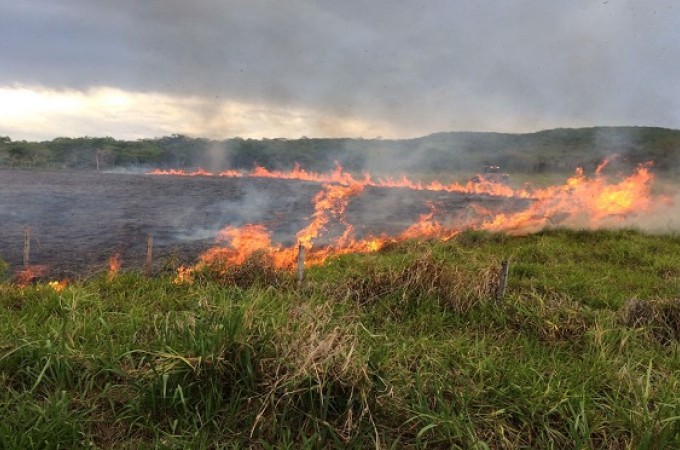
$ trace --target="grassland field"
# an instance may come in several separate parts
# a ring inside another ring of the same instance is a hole
[[[403,242],[375,254],[341,256],[308,270],[304,284],[298,288],[292,274],[274,270],[263,256],[255,256],[238,268],[206,268],[191,285],[174,283],[171,271],[149,279],[133,271],[111,278],[104,274],[73,282],[60,292],[43,283],[21,288],[6,279],[0,287],[0,449],[51,448],[462,448],[649,449],[680,448],[680,235],[649,235],[636,230],[578,231],[558,229],[523,237],[469,231],[447,242]],[[503,299],[495,299],[500,260],[510,260],[509,284]]]

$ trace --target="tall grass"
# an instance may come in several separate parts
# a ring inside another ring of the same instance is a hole
[[[471,231],[450,242],[405,242],[380,254],[343,256],[309,271],[304,285],[298,290],[287,275],[275,273],[254,261],[226,273],[205,271],[190,284],[177,284],[169,277],[147,279],[135,273],[89,279],[57,292],[42,283],[23,289],[4,282],[0,290],[0,448],[570,448],[678,448],[680,441],[679,353],[680,237],[653,236],[630,230],[594,232],[555,230],[521,238]],[[501,259],[510,259],[510,280],[505,299],[495,300],[493,294]]]

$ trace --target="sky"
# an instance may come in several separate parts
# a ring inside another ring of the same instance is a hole
[[[680,128],[680,3],[674,0],[511,0],[342,0],[0,0],[0,135],[14,139],[45,140],[60,136],[110,136],[121,139],[150,138],[176,134],[214,138],[336,137],[409,138],[444,131],[530,132],[548,128],[629,125]]]

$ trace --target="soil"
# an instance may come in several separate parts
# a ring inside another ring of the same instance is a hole
[[[204,250],[213,245],[217,231],[228,225],[239,226],[249,223],[262,223],[271,231],[273,240],[288,245],[295,243],[295,233],[307,225],[313,212],[312,198],[323,188],[319,183],[291,180],[252,178],[186,177],[82,172],[49,172],[0,170],[0,255],[14,271],[23,265],[24,227],[30,227],[30,264],[46,265],[49,277],[75,277],[105,270],[109,257],[118,252],[124,268],[140,268],[145,260],[147,235],[154,237],[154,263],[156,270],[192,261]],[[514,210],[526,204],[526,200],[487,196],[388,188],[367,187],[362,194],[352,199],[347,209],[346,221],[354,226],[357,236],[400,233],[435,205],[440,212],[438,219],[452,221],[472,203],[500,211]],[[328,239],[341,228],[330,225]]]

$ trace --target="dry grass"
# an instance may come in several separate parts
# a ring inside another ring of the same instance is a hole
[[[210,264],[206,264],[199,269],[193,272],[192,276],[194,280],[211,281],[223,285],[230,285],[239,287],[245,289],[252,287],[262,287],[273,286],[283,288],[294,286],[293,276],[289,271],[278,269],[274,264],[270,256],[263,252],[255,252],[247,257],[247,259],[241,264],[230,265],[219,261]]]
[[[360,305],[365,305],[390,296],[399,296],[404,303],[417,303],[426,298],[434,299],[444,307],[457,312],[465,312],[481,301],[492,298],[498,282],[498,264],[492,264],[471,276],[470,272],[458,266],[452,266],[434,258],[431,253],[426,253],[403,267],[384,266],[370,266],[360,274],[349,275],[335,288],[335,296],[353,301]]]
[[[631,299],[624,304],[622,311],[622,319],[625,325],[637,329],[643,328],[648,332],[650,336],[663,345],[667,345],[676,342],[680,341],[680,299],[668,299],[646,300]]]
[[[343,440],[348,441],[363,421],[366,415],[370,415],[373,394],[368,372],[367,362],[359,348],[360,344],[356,322],[346,326],[338,325],[332,316],[333,311],[328,304],[315,306],[306,304],[290,309],[287,322],[276,330],[273,342],[276,358],[265,358],[260,361],[261,386],[267,393],[264,397],[261,408],[253,424],[251,433],[271,433],[279,420],[292,412],[305,418],[299,426],[330,428]]]

